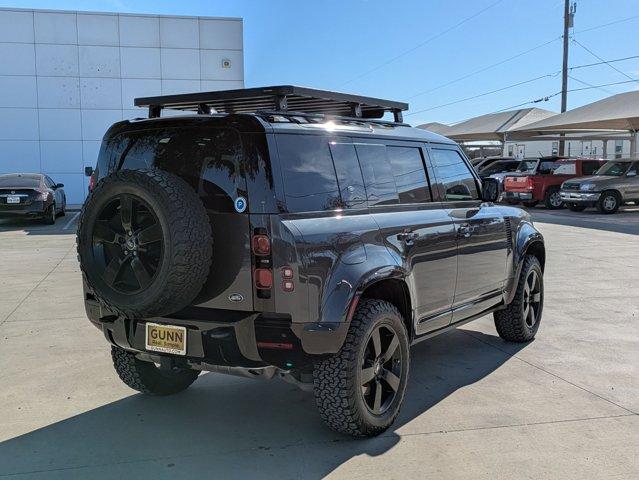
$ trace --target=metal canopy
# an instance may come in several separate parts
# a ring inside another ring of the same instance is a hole
[[[495,140],[503,142],[506,141],[509,132],[521,127],[549,117],[553,117],[557,113],[546,110],[537,108],[526,108],[517,110],[488,114],[472,118],[449,127],[445,130],[439,133],[447,137],[457,141],[482,141]]]
[[[541,135],[548,133],[573,133],[582,132],[629,131],[634,132],[639,131],[639,90],[615,95],[554,116],[546,119],[517,128],[517,134]]]
[[[402,122],[402,112],[408,109],[409,104],[375,98],[289,85],[276,86],[159,96],[136,98],[134,104],[139,107],[149,107],[149,117],[158,117],[163,108],[209,113],[213,110],[218,113],[252,113],[264,111],[293,113],[298,112],[314,114],[324,114],[362,118],[381,118],[385,112],[392,112],[396,122]]]
[[[418,128],[430,131],[438,134],[445,135],[446,130],[450,128],[450,126],[437,122],[431,122],[425,124],[419,125],[415,128]]]

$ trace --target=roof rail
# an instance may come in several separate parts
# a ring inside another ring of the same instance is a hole
[[[360,119],[381,119],[385,112],[392,112],[395,123],[403,123],[402,112],[408,109],[409,104],[375,98],[289,85],[182,94],[151,97],[135,98],[134,105],[140,107],[148,107],[150,119],[159,117],[162,109],[167,108],[209,114],[214,111],[218,113],[253,113],[264,111],[286,113],[290,111],[298,114],[323,114]]]

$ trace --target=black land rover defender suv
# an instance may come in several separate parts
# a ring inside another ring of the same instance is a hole
[[[163,395],[186,390],[202,370],[265,378],[277,376],[313,392],[323,420],[335,430],[357,436],[375,436],[388,428],[399,413],[409,375],[410,345],[492,312],[499,336],[511,342],[531,341],[539,328],[543,305],[544,241],[526,213],[518,208],[493,205],[498,190],[493,180],[482,183],[459,146],[448,139],[402,123],[403,103],[296,87],[284,86],[136,99],[136,106],[148,106],[150,118],[116,123],[105,134],[92,182],[94,186],[81,215],[77,238],[87,316],[111,344],[115,369],[126,385],[145,393]],[[194,111],[189,115],[161,117],[164,108]]]

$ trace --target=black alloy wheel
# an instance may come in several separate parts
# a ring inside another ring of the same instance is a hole
[[[379,326],[372,331],[367,343],[361,368],[361,392],[365,403],[371,413],[378,415],[385,413],[393,402],[399,389],[403,365],[402,351],[399,347],[399,338],[392,325],[386,324]]]
[[[149,205],[141,198],[132,194],[122,193],[107,204],[99,213],[92,232],[92,242],[95,259],[99,259],[100,274],[104,282],[116,291],[123,294],[136,294],[149,286],[160,267],[163,250],[163,236],[160,222]]]

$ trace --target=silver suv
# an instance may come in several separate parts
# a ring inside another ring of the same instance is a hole
[[[606,162],[593,176],[574,178],[568,180],[562,184],[560,194],[561,198],[569,209],[573,211],[582,211],[586,208],[596,206],[601,213],[611,214],[616,212],[621,205],[628,202],[639,202],[639,161],[630,159],[619,159]]]

